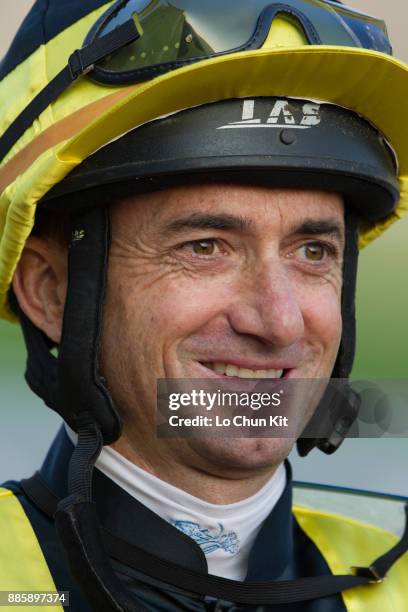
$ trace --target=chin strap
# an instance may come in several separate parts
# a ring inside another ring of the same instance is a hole
[[[115,574],[108,556],[136,569],[143,574],[170,586],[179,588],[197,596],[209,596],[230,604],[259,605],[291,604],[305,602],[340,593],[348,589],[382,582],[389,570],[408,549],[408,504],[406,508],[407,521],[404,533],[400,541],[390,550],[367,567],[353,568],[354,574],[310,577],[291,581],[241,582],[192,571],[153,555],[114,536],[100,525],[92,495],[92,474],[95,462],[102,448],[102,434],[92,420],[84,417],[78,432],[78,442],[71,459],[69,471],[69,497],[61,501],[51,492],[38,473],[30,479],[22,481],[23,490],[34,503],[49,516],[55,519],[56,528],[66,554],[72,575],[93,609],[109,612],[139,612],[143,609],[129,593]]]
[[[77,213],[72,222],[72,239],[69,247],[68,264],[68,284],[61,341],[57,359],[52,353],[53,343],[24,314],[19,307],[18,311],[27,348],[26,380],[30,388],[52,409],[57,412],[76,432],[85,418],[92,418],[102,432],[104,443],[109,444],[118,439],[121,433],[121,420],[105,383],[99,372],[99,359],[110,240],[110,220],[108,206]]]
[[[103,447],[103,438],[100,430],[91,418],[87,421],[86,414],[78,431],[78,441],[71,459],[69,469],[69,496],[58,503],[55,515],[55,523],[57,532],[65,552],[72,575],[80,587],[85,597],[95,610],[114,611],[136,611],[135,603],[128,594],[112,570],[104,543],[95,504],[92,500],[92,476],[94,465]]]

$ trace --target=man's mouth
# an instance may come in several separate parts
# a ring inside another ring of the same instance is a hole
[[[206,362],[201,364],[219,374],[228,377],[233,377],[245,379],[275,379],[284,377],[285,373],[285,369],[261,369],[243,368],[232,364],[217,362]]]

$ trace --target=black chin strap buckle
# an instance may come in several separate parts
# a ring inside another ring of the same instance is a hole
[[[373,565],[367,567],[363,567],[353,566],[351,569],[354,575],[362,577],[368,579],[370,584],[378,584],[383,582],[386,576],[382,576],[375,566]]]

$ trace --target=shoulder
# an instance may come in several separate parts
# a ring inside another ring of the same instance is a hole
[[[17,483],[7,483],[0,488],[0,532],[2,536],[0,540],[0,590],[44,590],[55,591],[55,586],[34,530],[22,504],[22,491]]]
[[[27,548],[39,546],[43,549],[54,542],[56,538],[52,520],[40,511],[26,496],[20,483],[14,481],[10,481],[0,485],[0,533],[7,533],[7,544],[1,547],[4,555],[5,548],[16,547],[20,547]]]
[[[34,506],[24,493],[20,483],[16,482],[8,482],[0,486],[0,590],[31,591],[70,591],[70,609],[91,612],[88,604],[84,601],[77,585],[73,583],[64,557],[61,553],[53,521]],[[62,606],[53,606],[52,610],[63,612]]]
[[[0,515],[4,516],[13,509],[19,509],[19,511],[15,510],[14,518],[20,517],[20,512],[27,520],[31,512],[31,503],[25,494],[20,482],[14,481],[8,481],[0,485]]]
[[[390,550],[398,541],[398,536],[371,524],[338,514],[325,512],[305,507],[295,506],[293,509],[295,517],[300,527],[315,544],[327,562],[333,574],[349,574],[353,566],[369,566],[379,557]],[[383,583],[361,587],[344,592],[343,597],[349,611],[360,610],[359,606],[362,602],[372,612],[382,612],[386,610],[398,612],[406,612],[407,608],[408,592],[407,580],[408,572],[408,554],[405,554],[391,569]]]
[[[26,517],[23,508],[21,504],[23,493],[21,486],[15,481],[9,481],[0,485],[0,520],[8,517],[17,520]],[[23,512],[22,517],[20,517],[20,512]]]
[[[25,534],[24,537],[32,539],[36,539],[37,523],[45,519],[44,515],[40,513],[25,495],[20,483],[14,481],[10,481],[0,485],[0,529],[3,534],[7,526],[15,535],[16,540],[20,541],[20,537],[16,538],[18,534]]]
[[[396,535],[369,523],[363,522],[350,517],[334,513],[296,505],[293,509],[296,519],[300,526],[319,547],[325,548],[328,542],[337,544],[358,551],[363,564],[366,557],[370,560],[384,552],[384,548],[393,546],[399,539]],[[360,550],[363,544],[364,550]]]

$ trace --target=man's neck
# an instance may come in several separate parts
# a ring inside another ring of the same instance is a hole
[[[191,495],[209,503],[223,505],[235,503],[248,498],[257,493],[274,475],[280,464],[254,469],[247,470],[226,468],[212,466],[210,462],[197,461],[188,463],[183,461],[183,456],[175,458],[166,454],[162,455],[155,451],[154,458],[147,453],[135,452],[134,447],[124,434],[118,441],[112,444],[112,448],[129,461],[146,472],[182,490]]]

